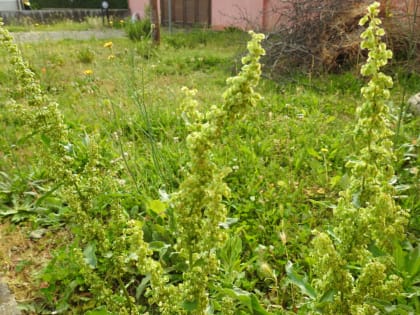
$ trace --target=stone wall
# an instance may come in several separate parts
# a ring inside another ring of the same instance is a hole
[[[22,313],[17,309],[17,304],[14,297],[10,292],[6,284],[0,282],[0,314],[3,315],[19,315]]]
[[[5,24],[29,22],[35,23],[51,23],[63,20],[72,20],[80,22],[85,20],[86,17],[101,17],[102,13],[100,9],[47,9],[45,10],[14,11],[0,11],[0,16]],[[117,21],[130,15],[130,11],[123,9],[111,9],[109,12],[111,18],[115,21]]]

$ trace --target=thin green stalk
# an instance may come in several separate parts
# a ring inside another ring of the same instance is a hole
[[[135,186],[136,190],[140,196],[141,192],[137,178],[132,169],[129,165],[128,162],[121,137],[117,134],[115,141],[116,139],[120,152],[120,154],[123,160],[125,167]],[[110,106],[111,104],[112,111],[114,118],[115,123],[117,124],[120,130],[121,130],[121,128],[119,124],[119,121],[113,102],[109,102]]]
[[[137,107],[146,126],[146,128],[140,128],[148,140],[151,151],[152,160],[156,171],[158,175],[168,188],[172,187],[171,183],[172,181],[171,176],[169,176],[167,172],[164,171],[165,167],[161,164],[165,164],[164,158],[162,156],[160,151],[157,147],[155,138],[152,133],[152,124],[150,116],[145,102],[146,98],[145,93],[145,87],[144,68],[140,66],[140,73],[141,77],[140,81],[141,87],[140,94],[139,89],[136,83],[137,82],[135,73],[134,69],[137,69],[133,55],[130,60],[131,62],[131,78],[130,82],[132,93],[132,99],[134,103]]]
[[[119,285],[123,291],[129,306],[130,314],[134,314],[133,309],[136,307],[134,306],[129,293],[128,293],[127,289],[122,281],[120,275],[119,277],[118,275],[117,280],[119,284]]]
[[[399,142],[400,133],[403,120],[405,112],[406,112],[407,105],[405,100],[406,92],[406,88],[404,85],[403,90],[403,92],[401,102],[399,108],[397,123],[396,129],[394,137],[394,146],[393,148],[395,151]]]

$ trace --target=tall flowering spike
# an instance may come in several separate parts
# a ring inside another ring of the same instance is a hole
[[[166,286],[167,294],[159,299],[158,294],[155,294],[155,301],[160,300],[159,308],[163,315],[178,314],[187,314],[205,315],[209,305],[208,288],[210,276],[218,273],[218,263],[215,251],[222,246],[227,236],[226,231],[221,228],[221,223],[226,222],[227,210],[221,199],[229,197],[230,191],[224,179],[230,170],[216,165],[213,160],[212,149],[220,144],[220,140],[227,123],[231,124],[235,117],[245,114],[250,107],[255,106],[260,97],[254,90],[259,80],[261,73],[260,57],[264,52],[260,44],[265,35],[250,32],[252,38],[248,45],[248,55],[242,59],[243,66],[241,72],[236,76],[227,80],[228,88],[223,95],[224,101],[221,106],[212,106],[208,112],[203,113],[198,108],[198,103],[194,98],[196,91],[184,88],[183,116],[190,134],[186,139],[190,160],[187,166],[188,172],[178,191],[173,197],[172,201],[178,230],[177,245],[178,250],[188,266],[188,270],[183,275],[183,282],[176,286]]]
[[[348,188],[342,192],[334,213],[335,225],[333,229],[334,240],[325,233],[318,233],[313,243],[314,272],[317,277],[314,283],[321,296],[328,292],[334,292],[334,300],[327,304],[323,310],[323,314],[376,314],[381,312],[371,301],[378,300],[392,302],[401,288],[401,279],[392,273],[393,258],[392,254],[394,242],[401,241],[404,237],[404,231],[408,215],[394,201],[394,189],[390,182],[394,174],[392,164],[395,159],[392,149],[390,119],[386,102],[390,95],[389,89],[392,85],[392,79],[381,71],[393,54],[380,39],[385,33],[381,26],[381,21],[378,17],[380,4],[376,1],[368,7],[368,12],[360,21],[360,25],[370,24],[361,36],[362,40],[361,47],[368,50],[368,59],[361,69],[361,74],[371,79],[361,91],[365,102],[357,109],[358,120],[354,131],[357,148],[354,156],[346,165],[350,174],[350,183]],[[372,246],[384,252],[382,256],[376,258],[371,251]],[[358,266],[358,269],[351,269],[347,266]]]
[[[262,48],[261,43],[264,38],[264,34],[257,34],[250,30],[251,40],[247,43],[248,55],[242,58],[242,63],[243,65],[241,71],[238,75],[227,79],[228,89],[223,93],[224,102],[223,109],[226,113],[227,117],[231,118],[248,110],[250,106],[255,106],[256,104],[261,98],[260,94],[256,93],[253,89],[257,86],[261,76],[261,65],[259,61],[261,57],[265,54],[265,50]]]
[[[36,80],[35,75],[30,69],[28,65],[23,58],[21,52],[15,43],[13,38],[9,32],[3,27],[3,23],[0,21],[0,45],[6,48],[9,54],[10,61],[14,68],[15,74],[20,84],[19,88],[23,91],[23,95],[26,97],[29,108],[22,105],[16,105],[16,112],[23,117],[35,128],[47,133],[55,140],[61,143],[67,142],[67,132],[60,112],[56,103],[50,101],[47,96],[42,91],[39,82]]]
[[[41,150],[43,162],[57,177],[67,176],[66,168],[59,164],[65,162],[69,165],[72,161],[72,157],[66,154],[65,146],[69,143],[67,129],[64,123],[62,115],[58,108],[58,104],[50,100],[47,95],[43,93],[39,83],[36,79],[35,75],[24,60],[21,52],[15,43],[13,38],[9,32],[3,27],[3,23],[0,22],[0,45],[4,47],[9,53],[8,57],[14,69],[15,75],[18,80],[18,88],[23,92],[22,94],[25,98],[25,104],[18,104],[14,101],[12,101],[14,112],[31,128],[36,131],[36,133],[45,135],[50,141],[50,147],[46,150]],[[59,153],[65,159],[58,161],[51,152]]]
[[[372,240],[383,250],[391,250],[393,241],[403,239],[407,217],[406,212],[396,205],[393,199],[395,191],[390,182],[394,174],[392,165],[395,160],[392,139],[393,132],[390,127],[390,117],[386,103],[390,95],[389,88],[393,86],[392,78],[381,72],[381,68],[387,64],[388,60],[392,58],[392,51],[387,49],[386,44],[382,42],[381,37],[385,35],[384,29],[380,27],[382,21],[378,18],[380,3],[374,2],[368,9],[368,14],[361,19],[360,24],[364,25],[369,21],[369,26],[361,35],[362,40],[361,47],[369,50],[366,64],[361,69],[361,74],[371,78],[367,85],[360,90],[365,101],[357,110],[358,120],[355,130],[355,139],[358,146],[358,156],[347,165],[352,175],[351,185],[349,189],[347,198],[352,198],[363,220],[364,225],[369,231],[368,238]]]

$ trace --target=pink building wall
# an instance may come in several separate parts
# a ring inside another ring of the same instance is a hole
[[[258,27],[262,27],[263,21],[263,4],[264,0],[232,0],[228,1],[224,0],[212,0],[212,10],[211,14],[212,28],[221,29],[228,26],[241,27],[239,28],[249,29]]]
[[[148,5],[149,5],[150,1],[148,0],[128,0],[128,5],[130,9],[130,11],[132,15],[137,14],[143,19],[145,16],[145,10]],[[160,1],[158,0],[158,6],[160,6]]]
[[[231,26],[242,28],[246,30],[250,29],[259,30],[273,30],[278,23],[279,12],[287,7],[287,3],[277,0],[211,0],[211,26],[216,29],[222,29]],[[401,12],[406,10],[413,11],[415,0],[379,0],[383,3],[391,3],[391,10],[398,14],[396,10]],[[129,7],[132,14],[137,14],[143,19],[145,15],[145,9],[149,4],[151,0],[128,0]],[[160,6],[160,0],[158,0],[158,6]],[[371,1],[367,1],[369,4]]]
[[[287,8],[288,3],[276,0],[212,0],[212,26],[215,28],[222,28],[228,26],[232,26],[239,27],[246,30],[252,29],[257,31],[262,30],[266,31],[271,30],[278,26],[279,12]]]
[[[231,26],[247,29],[251,29],[260,30],[265,29],[273,24],[270,19],[270,14],[263,14],[263,12],[268,10],[276,5],[277,0],[211,0],[211,27],[217,29],[222,29]],[[145,15],[145,9],[149,4],[150,0],[128,0],[129,7],[132,15],[137,13],[142,19]],[[160,6],[160,1],[158,0],[158,6]]]

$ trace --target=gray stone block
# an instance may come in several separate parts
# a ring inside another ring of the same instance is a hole
[[[409,98],[408,103],[410,105],[409,109],[414,115],[419,116],[420,114],[420,93],[416,93],[418,94],[413,95]]]
[[[16,301],[14,297],[10,292],[7,285],[4,283],[0,283],[0,314],[3,315],[19,315],[22,313],[18,310]]]

